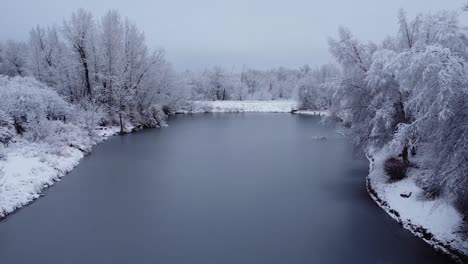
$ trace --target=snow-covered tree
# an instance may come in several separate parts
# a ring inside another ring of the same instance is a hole
[[[48,135],[49,123],[53,121],[68,122],[73,118],[72,111],[72,106],[68,104],[65,100],[49,87],[30,77],[26,78],[17,77],[11,78],[3,76],[0,79],[0,99],[2,103],[0,106],[0,110],[8,116],[10,121],[15,129],[15,134],[23,135],[33,141],[43,139]]]
[[[218,66],[214,67],[212,71],[208,72],[208,85],[210,93],[214,95],[214,99],[217,100],[221,100],[223,101],[228,99],[228,95],[226,81],[226,74],[224,69]]]
[[[2,63],[0,65],[0,74],[11,76],[27,76],[28,74],[27,59],[28,61],[28,49],[26,44],[18,41],[9,40],[3,45],[1,50],[0,50],[2,54],[0,55]]]
[[[466,48],[467,44],[466,37],[459,24],[457,13],[443,11],[427,15],[420,15],[409,21],[402,10],[398,15],[399,30],[395,36],[387,37],[381,45],[363,44],[354,38],[348,30],[340,29],[339,38],[330,40],[330,49],[342,69],[341,81],[333,88],[337,90],[333,95],[331,113],[343,121],[345,126],[349,127],[356,145],[371,155],[376,151],[385,149],[390,157],[400,156],[406,167],[410,165],[412,155],[421,155],[418,166],[425,172],[419,175],[418,182],[428,197],[442,195],[456,202],[463,212],[468,213],[468,142],[467,138],[468,124],[468,80]]]
[[[339,39],[329,39],[330,51],[342,68],[343,75],[341,82],[337,83],[336,91],[334,95],[333,103],[330,109],[332,116],[336,116],[342,120],[346,126],[351,128],[353,132],[353,139],[356,146],[363,149],[367,148],[367,144],[372,130],[368,125],[375,116],[375,109],[372,104],[376,95],[369,86],[366,78],[372,63],[372,57],[377,48],[375,44],[364,44],[358,41],[351,33],[348,29],[339,28]]]
[[[199,74],[191,72],[186,73],[184,78],[188,79],[188,86],[191,87],[192,97],[197,100],[224,100],[229,100],[233,99],[240,100],[284,100],[295,99],[300,79],[306,78],[306,74],[303,73],[304,69],[290,69],[282,67],[263,71],[261,70],[243,68],[241,72],[232,71],[230,72],[218,67],[216,67]]]
[[[332,96],[334,92],[333,88],[337,86],[336,82],[337,82],[340,75],[338,68],[334,65],[330,64],[331,65],[324,65],[314,70],[309,69],[306,71],[301,71],[301,77],[298,84],[298,96],[299,107],[302,109],[307,109],[320,110],[329,109],[331,105]]]
[[[412,49],[416,44],[419,40],[421,27],[421,21],[420,16],[416,16],[416,18],[412,21],[408,21],[406,13],[402,8],[398,13],[399,33],[398,40],[399,40],[398,44],[401,49]]]
[[[468,120],[467,104],[468,100],[468,73],[465,65],[466,61],[446,48],[438,46],[429,46],[424,50],[403,52],[395,60],[390,68],[395,74],[395,78],[400,84],[403,91],[409,93],[409,98],[405,104],[405,112],[410,113],[412,123],[401,127],[401,135],[395,138],[401,141],[416,141],[424,145],[425,154],[427,165],[433,168],[431,176],[422,181],[431,189],[438,188],[453,196],[453,198],[459,197],[459,193],[466,192],[467,175],[468,169],[466,162],[468,151],[466,143],[466,135]]]
[[[70,51],[70,57],[69,59],[76,63],[71,64],[76,74],[73,78],[76,83],[74,86],[75,90],[72,95],[74,100],[80,100],[85,97],[91,97],[93,94],[92,74],[94,71],[92,61],[97,58],[92,58],[93,54],[96,54],[93,51],[96,40],[93,38],[95,37],[96,25],[93,17],[91,13],[80,8],[78,11],[72,14],[71,18],[63,22],[63,32],[68,48]]]

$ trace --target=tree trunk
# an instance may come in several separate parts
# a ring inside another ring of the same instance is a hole
[[[122,134],[124,133],[123,122],[122,113],[120,110],[119,114],[120,128],[120,133]]]
[[[404,163],[409,164],[408,153],[408,147],[409,146],[405,145],[402,151],[401,156],[403,160]]]
[[[86,54],[83,48],[84,47],[79,47],[78,49],[84,70],[85,84],[86,89],[85,91],[85,95],[87,95],[91,97],[92,94],[91,85],[89,74],[89,68]]]

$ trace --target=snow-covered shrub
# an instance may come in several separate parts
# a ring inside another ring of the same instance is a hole
[[[387,174],[390,178],[390,181],[393,182],[401,180],[405,178],[406,176],[407,171],[408,167],[408,164],[399,159],[395,158],[390,158],[385,161],[384,165],[384,169]]]
[[[42,98],[43,102],[45,105],[45,110],[46,118],[49,120],[60,120],[66,122],[72,117],[72,109],[71,105],[64,100],[54,92],[52,92],[49,96],[45,96]]]
[[[56,120],[60,120],[64,122],[72,118],[72,107],[66,102],[52,89],[32,78],[15,77],[11,78],[0,75],[0,100],[3,104],[0,104],[0,109],[9,116],[12,120],[17,133],[20,134],[26,133],[27,138],[31,140],[40,140],[45,138],[48,133],[48,122]]]
[[[60,121],[49,121],[48,124],[48,133],[44,138],[44,142],[48,143],[49,145],[57,148],[61,148],[64,146],[73,147],[78,149],[86,153],[91,152],[91,147],[93,143],[86,130],[78,126],[71,123],[64,123]]]
[[[4,111],[0,110],[0,143],[3,144],[8,144],[15,134],[13,123],[11,119]]]
[[[305,72],[303,77],[297,82],[297,97],[300,109],[305,109],[322,110],[330,108],[330,101],[334,85],[340,73],[337,67],[332,64],[327,64],[315,70]]]
[[[168,116],[169,115],[175,112],[175,110],[169,105],[165,105],[162,108],[162,112],[163,110],[164,114]]]
[[[36,116],[38,117],[25,119],[25,121],[22,125],[23,130],[24,128],[23,137],[30,141],[41,141],[45,139],[49,134],[50,126],[49,128],[50,122],[45,118],[40,116]]]
[[[145,127],[161,127],[166,126],[166,119],[167,117],[163,110],[161,106],[156,104],[153,104],[147,109],[143,111],[142,116],[141,124]]]
[[[328,101],[326,97],[326,84],[319,84],[314,81],[309,82],[303,82],[298,88],[298,97],[299,109],[306,110],[323,110],[328,108]]]
[[[76,113],[76,117],[74,120],[79,126],[84,128],[87,132],[90,137],[95,137],[95,127],[105,124],[108,120],[107,116],[103,110],[102,106],[95,102],[87,101],[83,101],[79,106],[75,106],[74,110]]]

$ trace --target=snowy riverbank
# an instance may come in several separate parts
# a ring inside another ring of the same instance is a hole
[[[4,150],[4,160],[0,160],[0,219],[40,197],[43,189],[53,185],[63,176],[71,171],[87,153],[85,150],[90,150],[92,146],[118,133],[120,129],[117,127],[96,129],[96,135],[94,139],[86,142],[81,142],[79,146],[53,146],[47,143],[33,143],[19,139],[15,142],[10,143]]]
[[[296,114],[303,115],[320,116],[327,116],[329,112],[325,110],[324,111],[310,110],[298,110],[291,113]]]
[[[289,113],[305,115],[320,116],[328,115],[327,111],[307,110],[298,110],[298,102],[293,100],[276,100],[270,101],[250,100],[248,101],[194,101],[190,103],[183,109],[176,112],[177,114],[198,113],[238,113],[247,112],[270,113]]]
[[[290,113],[297,109],[297,102],[290,100],[279,100],[277,101],[194,101],[185,109],[177,112],[180,113],[198,113],[221,112],[249,112],[282,113]]]
[[[429,200],[422,197],[422,191],[416,184],[414,180],[417,169],[410,170],[406,179],[397,182],[389,183],[383,165],[387,155],[380,153],[373,157],[367,182],[368,191],[371,196],[387,213],[404,227],[437,249],[448,253],[462,262],[467,261],[468,251],[468,241],[463,238],[459,231],[462,223],[462,215],[452,205],[447,203],[441,199]]]

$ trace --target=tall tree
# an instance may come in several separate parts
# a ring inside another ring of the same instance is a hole
[[[80,75],[78,78],[85,88],[76,96],[85,97],[92,97],[93,93],[91,78],[92,66],[91,64],[92,46],[95,28],[96,27],[95,22],[91,13],[80,8],[78,11],[72,14],[71,19],[63,22],[63,30],[65,38],[73,55],[73,58],[79,62],[77,69]]]

